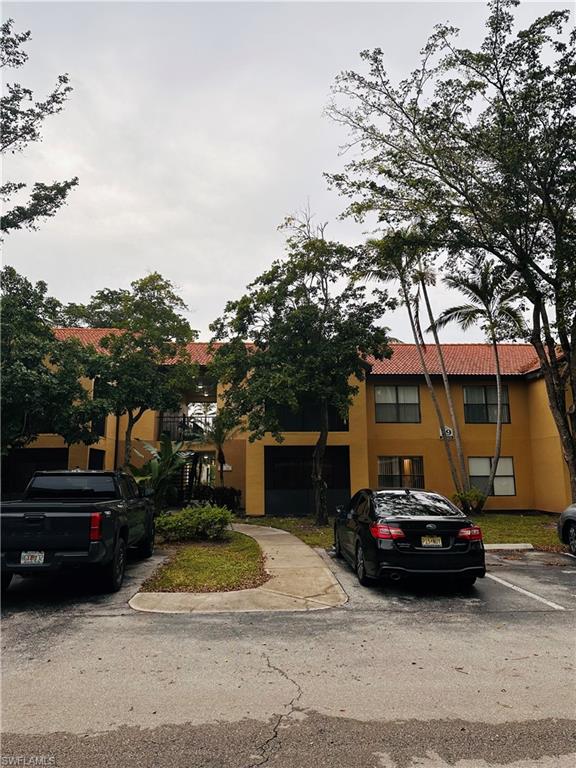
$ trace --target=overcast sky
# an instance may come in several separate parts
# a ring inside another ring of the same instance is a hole
[[[358,51],[377,46],[383,48],[392,77],[401,77],[417,64],[418,53],[435,23],[449,21],[462,29],[461,42],[473,46],[481,40],[485,5],[478,3],[142,3],[19,3],[4,3],[4,18],[13,17],[19,30],[32,30],[28,63],[6,77],[33,88],[37,97],[47,94],[59,73],[69,72],[74,91],[64,111],[47,122],[43,141],[4,163],[4,180],[50,181],[79,176],[81,184],[71,193],[68,205],[36,232],[11,233],[4,245],[4,261],[33,280],[46,279],[50,292],[65,301],[83,301],[101,287],[127,287],[130,281],[156,269],[177,284],[190,310],[190,323],[208,339],[208,325],[243,288],[283,252],[283,235],[276,230],[283,217],[310,202],[320,221],[331,221],[327,235],[351,243],[362,241],[365,227],[337,220],[345,202],[328,189],[322,174],[344,166],[338,151],[347,133],[323,114],[334,78],[340,70],[359,67]],[[411,341],[403,309],[385,318],[394,337]],[[523,3],[518,14],[523,23],[564,4]],[[437,288],[434,301],[438,310],[458,298]],[[445,332],[444,341],[460,341],[465,337],[454,327]],[[466,340],[483,341],[480,331],[466,334]]]

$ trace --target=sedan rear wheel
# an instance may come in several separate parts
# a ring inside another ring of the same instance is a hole
[[[356,565],[355,569],[356,573],[359,583],[363,586],[368,586],[370,583],[370,579],[366,573],[365,563],[362,546],[359,542],[356,549]]]
[[[340,540],[337,530],[335,530],[334,535],[334,547],[335,555],[338,559],[342,557],[342,552]]]
[[[464,576],[458,578],[458,584],[460,587],[465,589],[470,588],[475,584],[477,576]]]
[[[567,537],[567,541],[570,552],[574,555],[576,555],[576,523],[569,523]]]

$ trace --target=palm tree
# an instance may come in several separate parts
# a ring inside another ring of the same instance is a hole
[[[212,421],[204,426],[201,432],[196,433],[189,442],[197,444],[211,444],[216,450],[216,456],[219,467],[220,486],[224,486],[224,466],[226,462],[224,451],[224,444],[235,436],[240,429],[238,421],[233,418],[227,411],[222,410],[213,417]]]
[[[357,277],[364,280],[374,280],[385,284],[392,281],[398,281],[400,289],[400,301],[406,308],[417,352],[441,434],[446,422],[428,368],[425,357],[425,345],[418,315],[418,293],[415,297],[410,287],[414,281],[421,286],[422,278],[418,273],[421,255],[419,248],[415,248],[411,240],[411,232],[404,230],[397,230],[388,232],[383,238],[369,240],[366,245],[363,262],[358,266]],[[464,478],[460,476],[452,450],[451,441],[444,439],[442,443],[445,451],[455,491],[461,496],[466,489],[467,473]]]
[[[481,326],[492,346],[495,364],[497,396],[497,413],[495,447],[493,460],[487,486],[489,492],[493,485],[501,451],[502,427],[502,380],[498,341],[505,336],[517,335],[525,329],[520,302],[521,296],[519,289],[507,280],[503,269],[486,260],[469,259],[465,263],[465,269],[458,275],[447,276],[442,280],[447,286],[464,294],[470,303],[458,305],[444,310],[428,329],[435,332],[454,321],[465,331],[477,324]]]

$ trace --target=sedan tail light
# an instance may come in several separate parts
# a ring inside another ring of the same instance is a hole
[[[469,527],[460,529],[457,535],[457,539],[461,540],[474,541],[482,541],[483,539],[481,528],[477,526],[473,526]]]
[[[92,512],[90,518],[90,534],[89,539],[91,542],[96,541],[100,541],[102,537],[101,527],[102,523],[102,519],[103,515],[102,512]]]
[[[400,527],[383,523],[374,523],[370,525],[370,532],[373,537],[377,539],[382,539],[393,540],[406,538],[403,531]]]

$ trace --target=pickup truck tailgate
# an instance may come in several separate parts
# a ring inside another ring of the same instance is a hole
[[[10,556],[28,550],[56,551],[60,550],[75,551],[87,551],[89,547],[91,513],[97,510],[93,504],[71,504],[63,510],[62,504],[38,504],[28,505],[24,504],[10,504],[9,509],[3,509],[1,517],[2,541],[2,550]]]

